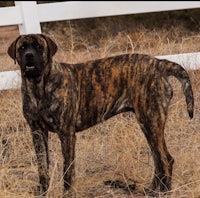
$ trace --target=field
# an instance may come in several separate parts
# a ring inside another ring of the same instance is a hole
[[[129,113],[123,113],[89,129],[77,134],[76,155],[75,161],[76,165],[76,174],[71,197],[82,198],[136,198],[145,197],[142,189],[150,184],[154,168],[150,150],[134,115]],[[55,56],[56,61],[75,63],[125,53],[134,52],[155,55],[161,55],[191,52],[198,52],[200,48],[200,36],[198,23],[193,29],[189,26],[187,21],[177,19],[170,21],[173,17],[160,21],[163,25],[155,25],[152,21],[151,26],[144,23],[138,23],[130,17],[121,16],[104,18],[90,19],[42,24],[42,31],[51,36],[58,45],[58,52]],[[37,166],[30,131],[22,114],[21,97],[20,89],[0,91],[0,198],[34,198],[33,191],[38,182]],[[172,77],[171,81],[174,93],[169,109],[165,131],[165,135],[168,148],[175,160],[173,172],[172,192],[164,197],[171,198],[200,198],[200,88],[200,70],[188,70],[192,83],[195,100],[194,118],[190,120],[187,113],[185,99],[179,81]],[[47,198],[62,198],[62,159],[59,141],[56,134],[50,133],[49,145],[50,149],[50,172],[51,180]],[[17,26],[0,27],[0,71],[19,69],[6,53],[8,46],[19,34]],[[137,183],[135,191],[120,189],[113,189],[103,183],[108,180],[120,180],[127,184]]]

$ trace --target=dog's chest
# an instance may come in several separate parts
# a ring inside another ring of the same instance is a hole
[[[57,131],[60,125],[60,120],[62,116],[62,111],[61,104],[57,101],[52,102],[54,103],[50,102],[41,102],[39,105],[39,117],[42,122],[49,128],[49,130],[53,131]]]
[[[45,126],[49,129],[47,130],[56,131],[57,131],[60,124],[60,119],[62,112],[60,106],[61,108],[61,104],[57,101],[54,100],[52,103],[52,100],[42,99],[35,98],[32,96],[28,101],[27,97],[24,101],[23,104],[24,113],[25,117],[29,123],[33,123],[33,125],[35,125],[34,123],[40,123],[40,125]]]

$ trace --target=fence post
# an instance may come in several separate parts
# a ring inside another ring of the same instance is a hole
[[[21,10],[22,20],[23,18],[23,23],[18,25],[19,27],[20,35],[24,34],[37,33],[41,33],[41,28],[39,19],[38,14],[36,1],[15,1],[15,5],[18,6],[20,6]]]

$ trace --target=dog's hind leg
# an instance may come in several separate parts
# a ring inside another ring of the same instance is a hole
[[[152,153],[155,167],[155,172],[153,180],[149,190],[149,192],[153,190],[154,191],[158,190],[158,191],[162,192],[166,192],[171,190],[171,186],[172,168],[174,160],[170,154],[167,149],[165,140],[164,135],[164,130],[165,120],[161,119],[161,118],[156,116],[156,119],[152,119],[155,117],[146,117],[145,121],[141,122],[140,120],[140,123],[141,127],[145,135],[150,148]]]
[[[48,131],[45,131],[37,130],[32,132],[33,141],[36,154],[37,158],[38,167],[39,179],[41,186],[39,189],[39,193],[42,194],[44,193],[45,194],[48,189],[49,185],[49,172],[48,174],[49,168],[49,164],[48,147]]]
[[[144,131],[148,130],[147,134],[145,131],[145,134],[147,141],[151,149],[153,157],[155,167],[155,171],[154,176],[150,189],[155,190],[158,186],[158,191],[162,192],[166,192],[171,190],[171,185],[172,169],[173,163],[174,161],[172,157],[169,153],[167,149],[166,144],[164,138],[163,132],[160,133],[160,134],[154,131],[153,133],[151,129],[146,129],[142,130]]]
[[[173,163],[174,161],[167,148],[164,135],[164,130],[167,117],[167,111],[169,103],[171,98],[170,94],[159,92],[152,91],[151,93],[149,91],[149,97],[144,98],[146,101],[143,100],[142,97],[137,106],[135,106],[135,111],[136,117],[146,138],[152,153],[155,167],[155,172],[153,180],[151,185],[150,190],[156,190],[162,192],[166,192],[171,190],[171,183]],[[143,101],[144,102],[149,105],[141,105]],[[154,96],[150,94],[155,94]],[[165,90],[167,89],[162,89]]]
[[[166,145],[164,137],[164,123],[159,121],[158,120],[156,126],[151,119],[147,119],[146,122],[141,123],[141,127],[145,135],[150,148],[152,153],[155,167],[155,171],[153,180],[149,189],[150,190],[146,189],[146,191],[152,192],[155,191],[166,192],[171,190],[171,186],[172,168],[174,160],[168,151]]]
[[[64,159],[63,169],[64,173],[64,185],[65,191],[69,189],[71,187],[75,173],[74,167],[75,165],[74,159],[75,155],[75,146],[76,138],[75,134],[74,129],[68,129],[67,131],[59,133],[59,136],[61,143],[62,154]],[[71,128],[73,128],[72,126]]]

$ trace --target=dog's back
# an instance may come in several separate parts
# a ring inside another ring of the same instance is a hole
[[[107,119],[119,113],[127,111],[137,112],[140,111],[149,112],[153,113],[151,108],[155,107],[156,103],[159,103],[163,109],[163,113],[167,114],[168,105],[173,94],[172,88],[167,78],[172,75],[179,79],[182,85],[186,100],[188,111],[191,118],[193,115],[194,101],[193,94],[189,77],[186,71],[178,64],[165,60],[159,60],[151,56],[140,54],[125,54],[122,55],[91,61],[81,64],[64,64],[63,66],[72,71],[78,91],[79,99],[79,108],[77,116],[77,121],[76,130],[80,131]]]

